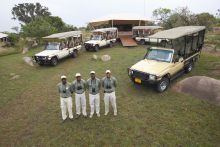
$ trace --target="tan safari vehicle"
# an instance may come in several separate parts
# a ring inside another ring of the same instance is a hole
[[[204,42],[205,28],[204,26],[182,26],[184,27],[179,27],[159,32],[151,36],[149,36],[150,38],[167,40],[163,47],[153,47],[149,48],[146,54],[143,59],[128,69],[128,74],[131,80],[135,83],[141,84],[144,83],[156,84],[156,88],[158,92],[162,92],[166,90],[172,80],[181,75],[185,72],[187,73],[192,70],[195,63],[198,59]]]
[[[105,47],[107,46],[111,48],[116,41],[118,37],[118,29],[113,27],[111,28],[107,28],[97,29],[93,31],[92,32],[91,40],[88,41],[84,43],[85,49],[88,51],[98,51],[101,47]]]
[[[154,38],[149,38],[148,36],[152,35],[158,32],[163,30],[163,27],[157,26],[134,26],[132,29],[133,38],[140,44],[143,45],[147,43],[157,43],[157,42],[161,43],[164,39],[160,39],[158,40]]]

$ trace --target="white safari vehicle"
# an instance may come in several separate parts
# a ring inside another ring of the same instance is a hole
[[[138,84],[145,83],[156,84],[157,91],[161,92],[165,91],[168,87],[171,81],[181,75],[185,72],[187,73],[192,70],[194,65],[199,58],[200,53],[204,42],[205,28],[204,26],[182,26],[184,27],[179,27],[159,32],[149,37],[149,38],[153,38],[158,40],[161,39],[170,40],[162,47],[153,47],[149,48],[146,54],[142,60],[132,66],[128,70],[128,74],[131,80],[135,83],[140,83]]]
[[[157,43],[158,40],[153,38],[149,38],[148,36],[152,35],[162,30],[163,28],[164,27],[156,26],[134,26],[132,29],[133,37],[139,44],[144,45],[146,43]],[[163,40],[159,40],[159,44],[161,41]]]
[[[92,51],[97,51],[102,47],[108,46],[111,47],[113,46],[113,43],[115,43],[117,38],[118,38],[118,29],[116,28],[105,28],[101,29],[97,29],[93,31],[92,30],[91,40],[88,41],[84,43],[85,48],[87,51],[94,50]]]
[[[75,57],[79,54],[78,53],[82,46],[82,33],[79,31],[69,31],[71,32],[66,32],[54,34],[42,38],[46,41],[45,50],[41,52],[36,54],[33,56],[33,60],[40,65],[43,65],[48,63],[54,66],[56,66],[59,60],[69,56]]]

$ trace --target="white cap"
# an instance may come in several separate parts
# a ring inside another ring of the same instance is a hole
[[[91,71],[90,74],[95,74],[95,71]]]
[[[66,79],[67,78],[64,74],[63,76],[62,74],[61,79]]]
[[[75,77],[81,77],[81,74],[80,73],[76,73]]]
[[[106,73],[111,73],[111,71],[110,70],[106,70]]]

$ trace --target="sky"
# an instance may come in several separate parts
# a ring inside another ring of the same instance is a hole
[[[164,8],[174,9],[180,7],[187,7],[194,13],[208,12],[214,15],[220,7],[220,0],[0,0],[0,32],[7,31],[12,31],[11,28],[15,26],[20,26],[18,21],[11,20],[12,17],[11,10],[14,5],[19,3],[30,2],[34,3],[39,2],[44,6],[48,7],[53,16],[58,16],[62,18],[65,23],[73,25],[78,27],[82,26],[86,26],[87,23],[91,20],[111,14],[124,13],[132,13],[144,16],[148,19],[152,20],[152,12],[153,10],[161,7]]]

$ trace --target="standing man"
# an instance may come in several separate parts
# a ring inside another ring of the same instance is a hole
[[[104,89],[104,95],[105,111],[105,115],[107,115],[109,111],[109,101],[110,101],[113,108],[114,114],[115,117],[117,114],[116,98],[115,93],[115,89],[117,85],[117,81],[115,77],[111,76],[111,72],[110,70],[106,70],[106,75],[102,80],[102,85]]]
[[[63,123],[67,118],[67,111],[68,109],[68,113],[70,120],[73,120],[72,108],[72,104],[71,89],[71,84],[67,82],[66,78],[67,77],[63,75],[62,77],[61,75],[61,83],[58,84],[58,91],[60,95],[60,102],[62,115]]]
[[[95,71],[91,71],[90,74],[91,78],[88,79],[87,82],[88,87],[89,91],[89,101],[91,110],[90,114],[90,118],[92,118],[94,113],[94,108],[95,110],[98,118],[99,116],[100,118],[100,95],[99,90],[100,92],[101,83],[99,79],[97,77],[96,79]]]
[[[73,81],[72,85],[72,89],[75,93],[75,97],[76,111],[77,116],[75,117],[78,118],[80,116],[81,112],[81,106],[82,108],[82,113],[84,117],[87,117],[86,106],[86,99],[85,92],[86,84],[84,80],[82,78],[81,80],[81,75],[80,73],[76,73],[75,78],[76,76],[76,80]]]

